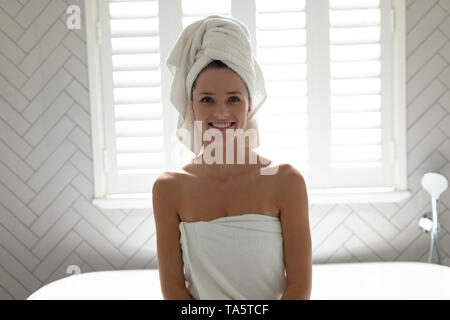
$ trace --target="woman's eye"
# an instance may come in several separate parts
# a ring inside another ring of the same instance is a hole
[[[240,101],[241,100],[237,97],[231,97],[231,99],[235,99],[233,98],[237,99],[236,102]]]
[[[201,102],[205,102],[204,99],[211,99],[209,97],[205,97],[201,99]]]

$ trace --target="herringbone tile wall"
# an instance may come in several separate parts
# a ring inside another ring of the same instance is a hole
[[[157,268],[153,215],[150,210],[115,210],[101,211],[91,204],[93,193],[93,183],[86,45],[84,22],[81,30],[68,30],[65,25],[67,7],[72,4],[79,5],[84,13],[83,0],[0,0],[0,299],[23,299],[45,284],[67,276],[66,270],[69,265],[79,265],[82,272],[118,269]],[[417,223],[418,217],[429,209],[428,195],[421,189],[420,180],[425,171],[438,171],[450,177],[450,0],[407,0],[408,157],[408,178],[412,197],[401,203],[346,205],[310,205],[314,263],[330,263],[358,261],[427,261],[429,237],[418,230]],[[450,191],[441,197],[441,225],[440,242],[445,264],[450,266]]]

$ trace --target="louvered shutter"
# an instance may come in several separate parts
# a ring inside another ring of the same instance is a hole
[[[161,92],[160,45],[158,7],[158,0],[132,1],[107,0],[102,2],[103,6],[100,13],[105,15],[101,29],[103,39],[111,39],[101,43],[104,53],[102,63],[104,75],[104,96],[106,160],[108,194],[138,193],[150,192],[153,180],[165,170],[164,133]]]
[[[389,81],[392,72],[389,66],[391,60],[390,43],[391,32],[389,26],[389,1],[371,0],[329,0],[330,94],[331,134],[331,159],[330,178],[335,187],[343,186],[352,187],[369,186],[378,187],[393,186],[392,172],[393,162],[391,146],[392,133],[390,125],[392,105]]]
[[[382,143],[381,114],[381,51],[380,40],[381,36],[379,0],[350,1],[330,0],[330,47],[331,84],[332,144],[332,166],[337,167],[372,167],[381,166]]]
[[[212,15],[231,16],[231,0],[181,0],[182,8],[182,27],[183,29],[190,24],[194,22],[204,18],[207,16]]]
[[[306,24],[305,1],[280,1],[256,0],[256,29],[257,57],[264,74],[268,98],[257,115],[261,140],[260,152],[277,161],[288,162],[306,168],[308,164],[308,121],[307,81]]]
[[[389,106],[390,108],[389,69],[390,55],[389,4],[380,5],[378,0],[328,0],[298,1],[282,0],[276,1],[256,0],[256,27],[258,60],[262,66],[267,85],[268,99],[258,116],[262,146],[259,150],[273,159],[291,163],[303,173],[312,188],[383,187],[392,185],[392,161],[390,143],[391,136]]]

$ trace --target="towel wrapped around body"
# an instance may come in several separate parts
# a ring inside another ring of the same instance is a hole
[[[280,300],[285,288],[285,267],[284,263],[282,230],[279,218],[260,214],[247,214],[237,216],[223,217],[211,221],[181,222],[179,226],[180,230],[180,241],[185,271],[185,278],[188,284],[188,290],[192,297],[197,300]]]

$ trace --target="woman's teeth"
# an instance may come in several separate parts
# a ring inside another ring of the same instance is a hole
[[[221,123],[223,124],[215,123],[209,123],[209,125],[210,125],[217,128],[226,128],[231,126],[234,125],[234,122],[231,122],[227,123]]]

